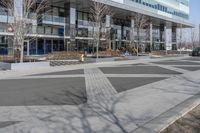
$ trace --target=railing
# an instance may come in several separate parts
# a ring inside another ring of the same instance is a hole
[[[65,18],[64,17],[54,16],[48,15],[44,15],[43,18],[43,22],[49,22],[53,24],[54,23],[66,24],[65,23]]]
[[[7,16],[8,12],[7,14],[8,9],[1,7],[0,8],[0,15],[3,15]]]

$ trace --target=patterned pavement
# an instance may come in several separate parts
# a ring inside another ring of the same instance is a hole
[[[200,70],[200,60],[195,58],[187,58],[182,60],[171,60],[159,61],[155,62],[150,60],[150,61],[146,63],[124,64],[122,63],[118,65],[110,65],[102,67],[98,67],[81,69],[68,71],[54,72],[41,74],[37,74],[31,75],[0,80],[0,131],[7,131],[11,133],[16,125],[23,127],[27,121],[38,121],[38,119],[44,118],[47,116],[42,111],[48,112],[55,111],[54,115],[58,115],[61,109],[67,111],[74,110],[74,114],[82,110],[81,108],[77,112],[77,108],[85,105],[92,105],[95,103],[104,103],[104,101],[108,101],[119,94],[126,91],[135,89],[139,89],[140,87],[149,85],[171,78],[176,77],[182,74],[188,73],[191,71],[196,71]],[[39,115],[37,119],[37,115],[33,113],[37,109]],[[46,133],[46,127],[43,131]],[[18,127],[20,129],[17,133],[22,129]]]
[[[86,87],[87,97],[88,103],[90,102],[97,101],[95,100],[99,101],[107,99],[111,99],[117,93],[115,89],[104,74],[102,73],[100,69],[96,68],[92,68],[94,69],[85,69],[85,73]]]

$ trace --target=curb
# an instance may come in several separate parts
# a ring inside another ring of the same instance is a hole
[[[179,104],[174,107],[163,113],[158,116],[140,127],[133,132],[135,133],[155,133],[162,132],[164,130],[179,119],[184,116],[195,108],[200,104],[200,96],[199,98],[200,93],[197,94],[189,98],[183,102]]]

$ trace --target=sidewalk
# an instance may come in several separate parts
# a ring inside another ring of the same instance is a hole
[[[189,71],[182,75],[177,75],[167,79],[116,94],[113,91],[112,85],[105,83],[105,77],[100,73],[92,79],[93,73],[89,71],[90,72],[85,75],[88,76],[87,82],[94,79],[101,85],[103,89],[91,94],[94,98],[98,95],[103,94],[93,101],[77,106],[72,106],[68,105],[64,106],[22,106],[0,107],[0,133],[14,133],[28,132],[35,133],[87,133],[130,133],[128,132],[137,133],[153,133],[158,132],[163,129],[188,112],[198,105],[200,104],[200,99],[199,95],[200,91],[200,71],[190,72]],[[150,62],[158,60],[169,60],[169,58],[163,59],[128,61],[123,63],[128,64]],[[88,85],[94,86],[88,89],[98,89],[98,86],[95,86],[96,83],[88,82]],[[110,64],[115,65],[121,63],[119,62],[111,63],[101,63],[101,65],[109,66]],[[110,99],[104,98],[110,91],[114,96]],[[1,128],[1,124],[6,125],[5,123],[12,125],[10,126],[6,126]],[[100,64],[91,64],[91,67],[96,67]],[[73,69],[84,67],[88,68],[87,64]],[[53,68],[60,71],[61,67],[57,68]],[[105,86],[110,86],[106,91]],[[98,76],[101,78],[98,81]],[[62,68],[64,71],[66,68]]]
[[[145,133],[158,132],[162,130],[184,115],[195,107],[200,104],[200,99],[199,95],[200,91],[200,71],[196,72],[193,72],[178,76],[155,83],[145,86],[126,92],[122,95],[126,95],[126,101],[128,98],[130,102],[122,104],[126,105],[122,107],[127,108],[133,115],[136,122],[138,126],[134,131],[136,133]],[[133,100],[130,99],[135,99]]]
[[[0,71],[0,79],[4,79],[8,78],[19,77],[26,75],[30,75],[44,73],[53,72],[58,71],[56,72],[63,71],[72,70],[88,68],[93,68],[101,66],[119,65],[122,64],[129,64],[146,63],[156,61],[172,60],[179,59],[183,59],[187,57],[180,57],[158,58],[153,59],[145,57],[142,57],[135,60],[117,61],[104,62],[94,63],[83,64],[75,65],[70,65],[62,66],[52,67],[36,68],[28,70],[29,69],[14,70]]]

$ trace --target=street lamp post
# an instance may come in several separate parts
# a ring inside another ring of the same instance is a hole
[[[182,53],[182,25],[181,23],[180,32],[180,44],[179,48],[180,52],[180,56]]]
[[[199,47],[200,45],[200,23],[199,25]]]

